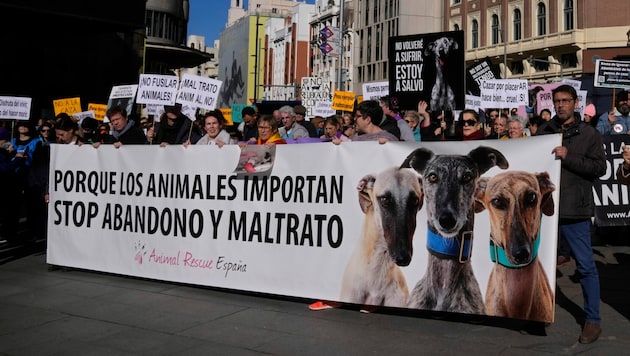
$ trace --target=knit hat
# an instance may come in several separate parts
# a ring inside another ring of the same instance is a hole
[[[617,102],[625,100],[626,102],[628,99],[628,92],[624,90],[622,90],[617,93],[616,100]]]
[[[588,104],[584,109],[584,114],[593,117],[596,115],[596,109],[594,105],[592,104]]]

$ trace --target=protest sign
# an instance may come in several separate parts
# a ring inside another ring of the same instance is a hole
[[[433,33],[390,37],[388,50],[389,58],[389,95],[399,99],[400,108],[404,110],[415,110],[419,101],[426,101],[429,105],[429,109],[434,111],[463,109],[465,100],[464,85],[465,76],[464,69],[464,52],[465,52],[463,31]]]
[[[332,101],[330,83],[318,77],[303,77],[301,81],[301,103],[306,109],[305,117],[310,117],[314,116],[314,111],[317,101]]]
[[[496,79],[494,80],[483,80],[481,87],[481,106],[487,108],[516,108],[522,105],[528,105],[528,87],[527,80],[511,79]]]
[[[87,110],[89,111],[93,111],[95,119],[102,121],[104,120],[105,114],[107,109],[107,105],[105,104],[88,103],[88,107]]]
[[[594,86],[598,87],[619,88],[630,89],[630,61],[604,60],[600,59],[596,61],[594,79]]]
[[[30,116],[31,103],[32,99],[24,97],[0,96],[0,119],[25,120],[29,120]]]
[[[179,77],[172,75],[146,74],[141,74],[139,80],[136,103],[141,104],[172,105],[174,105],[179,83]]]
[[[108,109],[114,106],[119,106],[125,109],[128,115],[132,112],[135,98],[137,91],[138,85],[134,84],[132,85],[127,85],[113,86],[111,91],[107,105]]]
[[[336,112],[332,107],[332,102],[328,101],[317,101],[316,104],[314,111],[313,116],[320,116],[325,118],[336,114]]]
[[[389,95],[389,82],[373,82],[371,83],[363,83],[362,87],[363,95],[363,100],[377,100],[384,96]]]
[[[334,91],[334,94],[332,102],[332,109],[337,110],[351,112],[355,109],[354,108],[355,95],[353,92],[341,91]]]
[[[53,100],[53,103],[55,115],[57,115],[61,113],[65,113],[69,115],[72,115],[76,113],[82,112],[80,100],[80,97],[73,98],[69,98]]]
[[[190,74],[183,74],[177,97],[176,102],[182,104],[187,104],[192,107],[210,110],[214,110],[216,106],[222,83],[221,81]]]

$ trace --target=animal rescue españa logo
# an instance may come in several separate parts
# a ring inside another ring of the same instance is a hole
[[[154,264],[171,266],[175,268],[200,269],[223,273],[224,278],[228,278],[230,273],[247,273],[247,264],[241,260],[236,261],[229,259],[225,256],[219,256],[215,258],[204,256],[198,256],[189,251],[178,250],[175,252],[166,252],[160,251],[155,248],[149,248],[142,242],[139,241],[134,244],[134,261],[140,265],[145,265]]]

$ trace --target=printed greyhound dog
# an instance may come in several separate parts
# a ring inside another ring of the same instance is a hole
[[[488,209],[490,220],[490,254],[494,265],[489,278],[485,299],[486,310],[489,315],[546,322],[553,321],[554,312],[553,295],[548,279],[537,255],[540,241],[540,233],[541,213],[550,216],[554,214],[554,204],[552,194],[555,188],[547,172],[534,174],[520,171],[511,171],[499,174],[491,178],[481,178],[477,186],[475,210],[479,212]]]
[[[357,187],[360,206],[365,215],[361,240],[346,266],[341,293],[341,301],[367,305],[405,307],[408,299],[408,287],[399,266],[408,266],[411,260],[413,250],[412,241],[415,231],[417,214],[422,205],[423,195],[420,176],[413,170],[394,167],[375,175],[368,175],[362,178]]]
[[[422,175],[428,229],[427,233],[428,265],[426,273],[416,285],[410,296],[408,306],[414,308],[442,311],[483,314],[485,309],[483,300],[478,283],[474,275],[470,261],[472,249],[474,217],[474,198],[475,188],[480,175],[495,166],[505,169],[509,166],[506,158],[497,150],[489,147],[481,146],[474,149],[467,155],[436,155],[430,150],[423,148],[416,149],[407,157],[401,166],[413,168]]]
[[[455,96],[453,91],[445,76],[445,60],[451,52],[458,49],[458,43],[452,38],[446,37],[442,37],[428,44],[425,50],[425,56],[434,55],[436,70],[435,82],[431,92],[431,98],[430,107],[432,111],[443,110],[448,110],[450,111],[455,109]]]

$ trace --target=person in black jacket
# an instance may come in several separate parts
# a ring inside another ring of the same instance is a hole
[[[135,121],[128,118],[126,110],[120,106],[113,106],[107,110],[106,115],[109,118],[112,128],[111,134],[114,139],[114,145],[117,149],[123,144],[147,144],[147,139],[142,129],[136,125]]]
[[[594,204],[592,191],[593,181],[606,173],[606,158],[601,137],[593,127],[581,121],[576,111],[578,107],[577,93],[571,85],[561,85],[552,91],[556,116],[539,127],[538,134],[562,133],[562,145],[554,148],[552,152],[561,162],[561,173],[559,215],[559,238],[564,238],[568,244],[577,266],[577,270],[584,297],[585,322],[579,338],[579,343],[591,343],[597,340],[601,333],[599,308],[600,300],[600,289],[598,273],[591,246],[591,217],[594,211]]]

